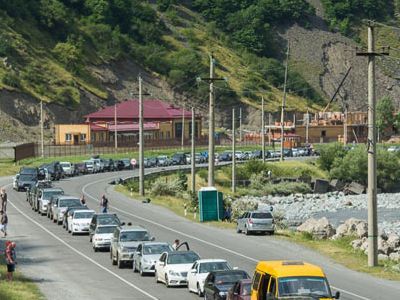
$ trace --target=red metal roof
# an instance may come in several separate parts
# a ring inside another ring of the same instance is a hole
[[[158,100],[153,99],[148,101],[147,99],[143,101],[144,105],[144,119],[171,119],[182,118],[182,108],[175,107],[174,105]],[[137,98],[133,100],[127,100],[123,102],[117,104],[117,119],[137,119],[139,114],[139,102]],[[88,119],[88,121],[96,119],[114,119],[114,105],[112,105],[93,113],[89,114],[84,117]],[[185,118],[191,118],[191,111],[184,110]]]
[[[116,129],[118,132],[133,131],[139,131],[139,124],[137,123],[133,123],[129,124],[117,124]],[[147,122],[143,124],[144,130],[158,130],[159,128],[159,123],[149,122]],[[115,131],[115,125],[111,125],[111,124],[108,126],[108,130],[112,132]]]
[[[90,126],[90,130],[93,131],[106,131],[108,130],[106,126],[101,126],[94,123],[91,123]]]

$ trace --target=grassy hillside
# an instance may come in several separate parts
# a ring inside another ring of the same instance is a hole
[[[238,44],[236,40],[252,29],[244,32],[239,28],[231,28],[231,34],[210,18],[204,18],[204,11],[198,3],[194,8],[183,5],[187,1],[173,1],[163,0],[151,5],[148,1],[113,0],[109,1],[79,0],[70,1],[62,0],[18,0],[14,1],[0,0],[0,56],[7,59],[0,65],[0,89],[14,90],[28,94],[39,100],[62,103],[71,109],[76,109],[81,101],[83,91],[87,91],[103,100],[108,98],[107,86],[91,70],[90,66],[108,64],[126,59],[133,60],[156,76],[163,79],[177,91],[203,101],[207,92],[207,86],[205,82],[196,83],[197,76],[208,76],[208,55],[212,51],[216,59],[216,75],[227,77],[229,82],[216,84],[219,108],[229,107],[238,100],[258,107],[262,94],[266,99],[267,110],[279,110],[282,93],[283,75],[284,69],[281,60],[271,57],[282,57],[279,51],[271,52],[264,49],[276,49],[281,46],[273,27],[278,24],[279,18],[288,17],[284,22],[297,22],[294,13],[277,15],[277,20],[266,20],[272,24],[266,32],[270,34],[269,39],[261,44],[263,51],[254,49],[251,39],[255,41],[266,34],[248,35],[248,44]],[[289,86],[288,109],[306,110],[307,107],[316,108],[324,101],[306,82],[299,74],[291,71],[288,76],[292,78],[293,86]],[[239,19],[231,24],[240,24],[242,15],[250,8],[245,4],[244,9],[231,12]],[[304,0],[295,0],[303,5],[306,12],[312,13]],[[283,7],[271,7],[277,11],[282,11]],[[287,11],[291,13],[294,8],[288,6]],[[256,6],[258,1],[253,1]]]

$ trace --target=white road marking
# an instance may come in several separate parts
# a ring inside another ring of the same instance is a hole
[[[232,250],[213,243],[207,241],[193,236],[174,229],[146,218],[133,214],[127,212],[117,208],[113,206],[110,206],[111,208],[124,214],[129,215],[136,218],[146,222],[157,226],[178,234],[189,238],[208,245],[212,246],[216,248],[230,253],[246,259],[256,263],[260,260],[253,258]],[[82,192],[93,200],[98,201],[98,199],[94,197],[90,194],[85,191],[89,186],[105,181],[110,180],[110,178],[106,178],[108,179],[103,179],[92,182],[87,184],[82,188]],[[372,300],[372,299],[364,297],[346,290],[341,289],[333,286],[330,286],[334,289],[341,292],[363,300]]]
[[[27,219],[36,225],[55,239],[82,257],[86,259],[95,265],[112,275],[126,284],[140,292],[151,299],[156,300],[160,300],[154,296],[153,296],[144,290],[135,285],[113,272],[102,265],[98,263],[91,258],[86,255],[70,245],[62,239],[47,229],[42,225],[36,221],[34,220],[22,211],[9,200],[8,202],[22,215]]]

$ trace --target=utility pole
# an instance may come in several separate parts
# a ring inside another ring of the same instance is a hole
[[[271,146],[271,113],[269,113],[269,118],[268,122],[269,122],[268,134],[269,146]]]
[[[195,135],[196,131],[195,114],[194,108],[193,106],[191,111],[192,115],[191,134],[191,190],[193,194],[194,196],[196,191],[195,184]]]
[[[344,125],[343,142],[345,146],[347,143],[348,136],[347,132],[348,128],[347,130],[347,124],[348,110],[347,106],[345,103],[344,112],[344,119],[343,123]]]
[[[306,120],[306,144],[309,144],[309,109],[307,109]]]
[[[214,186],[215,182],[214,174],[215,166],[215,143],[214,138],[215,132],[215,104],[214,85],[214,81],[227,80],[223,78],[217,78],[213,76],[215,76],[214,67],[215,62],[212,54],[210,54],[210,78],[199,78],[200,80],[204,80],[209,82],[209,140],[208,163],[208,186]]]
[[[242,109],[240,106],[239,115],[239,139],[241,146],[242,144]]]
[[[185,109],[183,105],[182,112],[182,130],[181,147],[182,152],[184,149],[184,140],[185,134],[184,136],[185,132]]]
[[[143,107],[142,82],[142,78],[139,74],[138,80],[139,84],[139,193],[140,197],[145,195],[144,182],[144,132]]]
[[[115,148],[115,152],[117,152],[118,146],[117,128],[117,105],[115,102],[114,109],[114,127],[115,125],[114,132]]]
[[[367,192],[368,198],[368,266],[372,267],[377,266],[378,262],[377,240],[378,236],[377,216],[377,180],[376,135],[376,106],[375,83],[375,56],[389,55],[388,51],[384,49],[382,52],[375,52],[374,29],[374,24],[370,21],[368,25],[368,51],[366,52],[357,51],[356,55],[361,56],[368,56],[368,188]]]
[[[236,191],[236,148],[236,140],[235,119],[235,110],[233,107],[232,112],[232,186],[231,184],[232,189],[232,193],[235,193]]]
[[[264,163],[265,161],[265,120],[264,103],[264,98],[262,95],[262,127],[261,131],[262,137],[261,135],[262,149],[262,159]]]
[[[290,49],[290,45],[288,40],[287,52],[286,55],[285,71],[284,82],[284,86],[282,102],[281,119],[281,146],[280,161],[283,161],[284,159],[284,119],[286,100],[286,91],[288,72],[288,64]]]
[[[43,107],[43,100],[41,100],[40,103],[40,117],[41,141],[41,157],[44,158],[44,124]]]

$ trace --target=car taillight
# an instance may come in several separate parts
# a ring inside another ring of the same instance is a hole
[[[253,224],[253,220],[250,218],[248,222],[250,223],[248,224]]]

